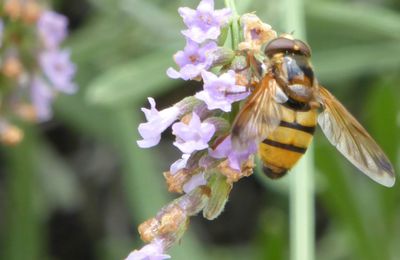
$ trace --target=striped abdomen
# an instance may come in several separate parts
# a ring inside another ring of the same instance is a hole
[[[259,145],[259,154],[264,164],[263,169],[266,175],[272,178],[277,178],[281,177],[290,169],[294,166],[294,165],[306,151],[312,140],[317,121],[317,113],[315,109],[311,109],[307,111],[299,111],[293,108],[287,106],[281,105],[282,117],[280,124],[272,134]]]

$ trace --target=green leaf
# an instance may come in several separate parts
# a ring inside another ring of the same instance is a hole
[[[353,77],[359,76],[367,72],[368,74],[375,73],[397,68],[400,64],[400,55],[393,55],[400,52],[400,42],[384,42],[380,44],[374,44],[359,46],[351,46],[338,49],[328,50],[319,52],[314,55],[313,60],[318,77],[322,82],[327,81],[333,81],[349,79]]]
[[[156,95],[165,92],[173,87],[177,83],[166,76],[166,69],[171,66],[173,62],[171,57],[172,51],[167,50],[163,50],[137,59],[130,63],[122,65],[108,71],[91,82],[88,87],[87,98],[90,103],[116,106],[133,104],[138,101],[141,102],[149,95]]]
[[[376,37],[384,37],[394,39],[400,39],[400,17],[397,12],[375,5],[359,4],[361,3],[354,4],[350,4],[347,2],[340,2],[314,1],[310,1],[306,9],[308,15],[312,18],[320,20],[331,21],[337,24],[338,28],[342,27],[345,30],[351,30],[358,35],[365,33],[372,33],[376,35]]]

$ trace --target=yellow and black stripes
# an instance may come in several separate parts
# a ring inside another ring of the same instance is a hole
[[[281,121],[279,125],[280,126],[294,129],[311,134],[312,135],[314,134],[315,130],[315,125],[313,126],[305,126],[300,124],[296,122],[292,122],[292,123],[284,121]]]
[[[282,119],[279,125],[272,134],[271,134],[259,145],[259,154],[264,164],[263,170],[270,178],[277,178],[281,177],[290,169],[291,169],[306,151],[313,137],[317,121],[316,110],[300,111],[281,105]]]
[[[281,142],[274,141],[269,139],[265,139],[263,142],[263,144],[264,144],[275,147],[279,148],[293,152],[294,152],[298,153],[303,154],[306,152],[307,148],[298,147],[293,145],[281,143]]]

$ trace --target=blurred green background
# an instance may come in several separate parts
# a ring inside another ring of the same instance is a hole
[[[53,2],[56,9],[69,17],[71,34],[66,46],[70,47],[78,67],[77,82],[81,89],[77,95],[69,97],[61,96],[56,103],[54,120],[36,127],[25,125],[26,139],[16,148],[0,147],[0,258],[9,260],[32,259],[123,259],[132,250],[142,245],[136,230],[138,224],[151,217],[166,203],[177,195],[167,193],[162,174],[181,155],[172,145],[172,136],[167,132],[161,144],[155,148],[143,150],[136,146],[138,124],[144,119],[139,107],[148,106],[146,97],[152,96],[156,98],[158,108],[167,107],[185,96],[194,94],[201,86],[197,83],[169,79],[165,74],[166,69],[173,65],[172,54],[184,47],[184,40],[180,33],[184,26],[177,12],[179,6],[197,7],[198,1],[152,0],[59,0]],[[313,62],[319,81],[331,91],[360,121],[383,148],[399,173],[400,114],[400,0],[370,0],[360,1],[308,0],[305,7],[307,37],[313,51]],[[374,183],[358,171],[331,146],[321,132],[317,131],[314,143],[316,158],[316,259],[332,260],[337,259],[390,260],[400,259],[400,183],[389,189]],[[257,173],[235,184],[226,209],[217,220],[210,222],[198,217],[192,219],[189,230],[182,241],[171,250],[172,259],[289,259],[289,227],[288,177],[278,181],[271,181]],[[285,6],[274,0],[241,0],[237,2],[239,13],[256,11],[258,16],[281,33],[285,14]],[[218,8],[223,6],[223,1],[216,1]]]

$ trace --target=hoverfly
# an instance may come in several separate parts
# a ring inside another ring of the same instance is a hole
[[[263,170],[268,177],[275,178],[280,178],[297,162],[306,151],[313,137],[317,121],[328,140],[355,166],[373,180],[387,187],[393,186],[395,182],[394,169],[384,152],[361,125],[329,91],[320,85],[314,75],[313,69],[310,61],[311,53],[310,47],[305,43],[288,35],[284,35],[271,40],[264,49],[265,59],[265,74],[259,81],[234,121],[232,129],[232,139],[234,147],[243,147],[255,140],[260,144],[258,150],[260,156],[263,163]]]

